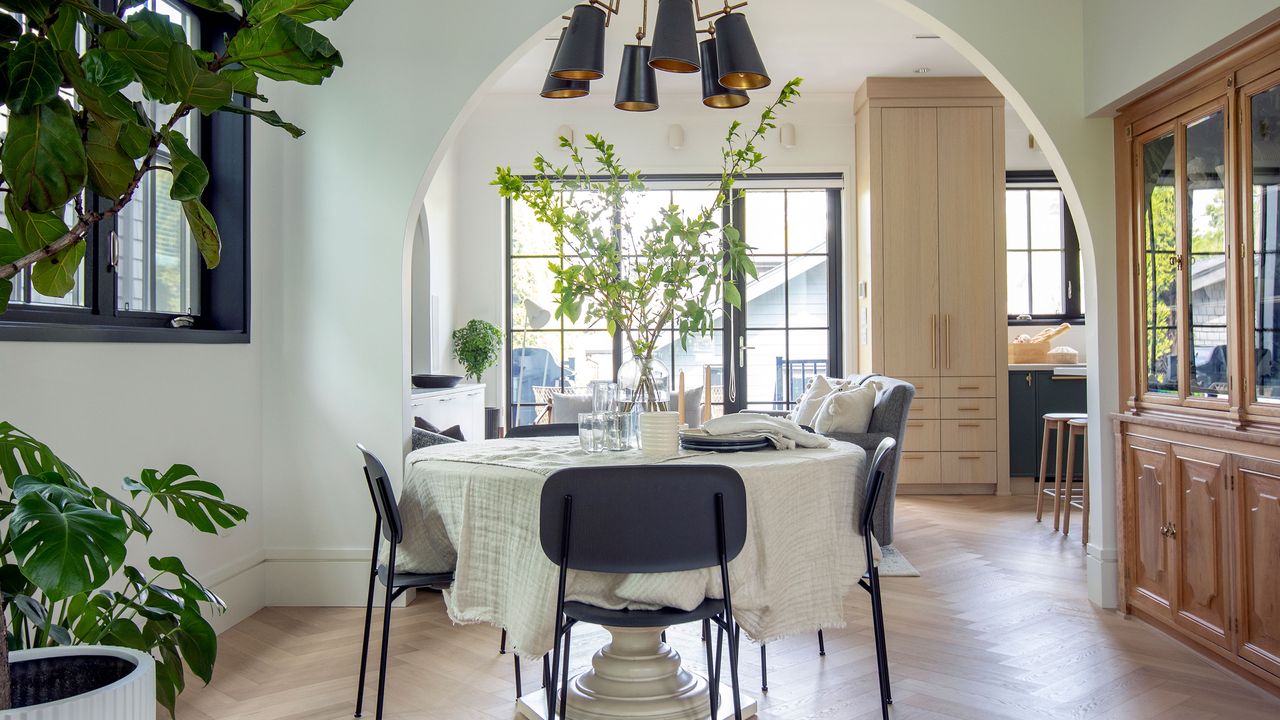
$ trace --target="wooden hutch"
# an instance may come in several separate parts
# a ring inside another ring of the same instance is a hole
[[[1121,281],[1121,382],[1128,409],[1116,417],[1120,515],[1121,593],[1125,609],[1208,651],[1240,672],[1280,690],[1280,29],[1277,25],[1122,109],[1115,125],[1120,277]]]

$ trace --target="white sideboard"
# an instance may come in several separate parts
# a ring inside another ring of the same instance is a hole
[[[458,425],[467,441],[483,440],[485,436],[484,418],[485,386],[481,384],[464,384],[453,388],[440,390],[427,390],[415,389],[411,397],[411,410],[414,416],[424,419],[442,429]]]

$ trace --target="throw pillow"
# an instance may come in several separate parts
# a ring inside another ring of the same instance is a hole
[[[465,441],[465,439],[459,425],[456,425],[444,430],[439,431],[438,434],[459,442]]]
[[[578,415],[582,413],[590,413],[593,409],[593,397],[589,394],[550,393],[551,409],[551,423],[577,424],[578,420]]]
[[[440,434],[441,430],[431,422],[423,418],[414,416],[414,424],[416,428],[432,433]]]
[[[823,403],[827,397],[836,391],[836,387],[830,379],[823,376],[816,376],[805,391],[797,405],[795,411],[788,417],[801,426],[813,426],[815,418]]]
[[[434,432],[415,427],[412,431],[412,448],[415,450],[438,445],[455,443],[459,441]]]
[[[874,409],[878,391],[877,387],[869,385],[833,393],[826,397],[813,422],[813,426],[818,433],[823,434],[839,433],[858,434],[867,432]]]
[[[685,423],[691,428],[700,428],[702,421],[702,417],[703,403],[705,399],[705,393],[702,387],[696,387],[698,388],[686,389],[685,396],[685,402],[686,412]],[[671,402],[677,402],[674,393]],[[669,409],[676,410],[676,406]]]

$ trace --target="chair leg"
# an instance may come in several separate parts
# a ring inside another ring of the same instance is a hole
[[[566,718],[568,675],[571,647],[571,641],[572,623],[565,628],[564,639],[563,664],[561,675],[560,702],[559,710],[561,719]]]
[[[389,646],[390,625],[392,604],[394,597],[391,587],[387,587],[385,596],[382,641],[377,698],[376,720],[382,720],[384,708],[386,676]],[[391,562],[387,567],[394,568],[394,551],[391,556]],[[394,574],[390,570],[388,574]]]
[[[1047,468],[1049,452],[1050,430],[1051,425],[1049,421],[1044,421],[1042,445],[1042,449],[1038,482],[1036,486],[1037,497],[1036,506],[1036,522],[1042,522],[1043,502],[1046,488],[1047,476]]]
[[[371,618],[377,579],[376,569],[370,572],[370,577],[365,615],[357,699],[354,717],[362,717],[368,650],[371,631]],[[373,563],[376,568],[376,556]]]
[[[892,699],[887,656],[887,648],[883,616],[883,606],[878,569],[873,568],[870,572],[873,629],[875,639],[883,718],[888,720],[888,705],[892,704]]]
[[[710,630],[710,621],[704,618],[702,622],[702,636],[707,658],[707,675],[709,700],[712,720],[716,720],[718,711],[718,679],[715,672]]]
[[[1055,468],[1054,499],[1053,507],[1055,532],[1060,530],[1060,504],[1062,499],[1064,450],[1064,432],[1066,428],[1065,423],[1056,423]]]
[[[768,690],[767,667],[766,645],[762,643],[760,647],[761,669],[761,692],[767,694]]]
[[[825,657],[826,653],[825,646],[825,641],[823,632],[822,628],[817,631],[819,650],[819,655]]]
[[[550,681],[550,663],[548,654],[544,654],[542,660],[543,669],[542,686],[545,689],[549,687]]]
[[[740,629],[733,620],[730,612],[726,612],[727,621],[732,629],[729,636],[730,673],[734,707],[734,714],[735,720],[742,720],[741,699],[738,668],[740,635]]]
[[[1069,536],[1071,509],[1074,492],[1073,490],[1076,455],[1075,451],[1077,434],[1074,429],[1068,426],[1066,436],[1067,441],[1066,464],[1064,472],[1064,493],[1065,491],[1062,532],[1065,536]]]
[[[519,655],[513,652],[516,693],[516,699],[518,700],[523,695],[522,684],[521,665]]]
[[[500,647],[499,654],[506,654],[508,634],[507,630],[504,627],[501,632]]]

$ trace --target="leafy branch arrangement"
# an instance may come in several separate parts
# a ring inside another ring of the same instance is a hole
[[[216,534],[245,522],[248,511],[227,501],[218,485],[199,479],[192,468],[176,464],[166,471],[143,470],[137,479],[124,479],[123,487],[133,501],[142,500],[142,509],[86,481],[42,443],[6,422],[0,424],[0,479],[8,496],[0,500],[0,522],[8,521],[0,542],[0,589],[10,631],[8,649],[98,644],[121,646],[153,654],[157,661],[156,700],[174,714],[177,696],[185,689],[184,666],[207,684],[211,679],[217,652],[217,637],[204,615],[204,608],[224,612],[224,602],[190,573],[178,557],[149,557],[146,569],[126,563],[126,545],[135,538],[149,539],[153,531],[146,517],[158,506],[202,533]],[[1,696],[10,678],[0,676]]]
[[[46,296],[63,297],[74,289],[76,273],[86,253],[86,236],[95,225],[116,216],[129,204],[148,172],[166,172],[172,175],[171,199],[180,203],[205,264],[211,269],[219,264],[221,242],[215,220],[201,200],[210,172],[177,127],[191,113],[228,112],[254,116],[299,138],[304,131],[282,119],[274,110],[252,108],[239,97],[267,101],[258,91],[259,77],[319,86],[343,61],[339,51],[311,24],[339,18],[354,0],[241,0],[241,11],[220,0],[185,0],[190,5],[229,19],[224,48],[216,52],[191,47],[183,29],[163,15],[140,7],[146,0],[0,0],[0,9],[22,16],[0,13],[0,96],[9,114],[8,130],[0,150],[0,188],[10,229],[0,229],[0,314],[6,310],[14,276],[30,266],[33,289]],[[146,105],[129,99],[140,95],[159,104],[168,117],[150,117]],[[162,145],[170,158],[168,166],[156,161]],[[86,203],[86,191],[97,199]]]
[[[747,172],[759,169],[765,158],[760,145],[768,132],[776,127],[777,110],[792,105],[799,96],[800,77],[787,82],[774,102],[765,108],[755,129],[745,130],[740,122],[732,122],[722,150],[722,170],[715,200],[690,215],[674,204],[661,209],[658,218],[646,226],[632,226],[630,198],[647,190],[639,172],[626,169],[615,154],[614,146],[598,135],[586,135],[595,165],[590,170],[581,150],[572,140],[560,137],[560,146],[570,152],[570,164],[557,167],[541,153],[534,160],[535,178],[527,181],[509,168],[498,168],[493,182],[502,197],[527,203],[537,220],[550,226],[563,261],[549,263],[554,279],[555,317],[605,324],[610,334],[621,332],[636,358],[650,361],[663,334],[673,323],[683,348],[691,337],[710,335],[722,299],[737,308],[743,302],[733,278],[744,275],[757,276],[746,245],[735,227],[717,222],[718,215],[733,198],[734,183]]]

